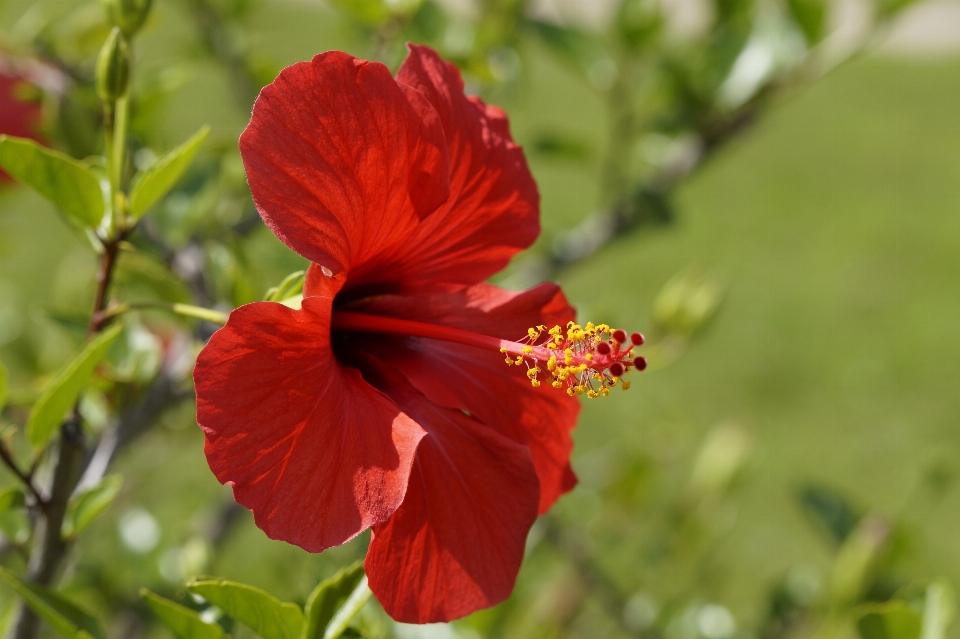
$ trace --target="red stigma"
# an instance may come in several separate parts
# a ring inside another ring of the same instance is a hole
[[[611,375],[618,378],[623,376],[626,370],[623,364],[620,361],[612,363],[609,367],[609,371]]]
[[[599,343],[596,348],[596,352],[601,355],[608,355],[612,352],[612,348],[609,342],[604,341]]]
[[[638,371],[642,371],[646,369],[648,363],[645,357],[639,356],[634,359],[633,363],[635,367]]]
[[[643,344],[645,340],[644,336],[638,332],[633,332],[630,336],[631,343],[635,346],[639,346]]]
[[[615,341],[620,344],[624,344],[627,340],[627,333],[622,329],[617,329],[613,331],[612,336]]]

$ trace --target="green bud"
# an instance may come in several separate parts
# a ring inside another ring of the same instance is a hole
[[[657,325],[669,333],[689,337],[701,329],[712,319],[724,297],[723,287],[710,279],[687,272],[679,274],[670,280],[657,295],[653,305],[653,318]]]
[[[119,27],[114,27],[100,51],[97,63],[96,84],[98,95],[105,104],[111,104],[126,93],[129,78],[129,56],[127,44]]]
[[[111,23],[120,28],[126,38],[130,38],[141,28],[147,17],[151,8],[152,0],[101,0]]]

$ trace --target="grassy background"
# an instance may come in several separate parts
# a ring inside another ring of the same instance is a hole
[[[729,297],[710,333],[675,365],[644,380],[636,396],[588,405],[579,432],[578,453],[621,455],[620,442],[655,439],[667,459],[688,460],[696,435],[721,420],[737,420],[756,435],[756,448],[741,486],[735,523],[720,550],[723,577],[716,580],[715,595],[739,611],[760,614],[761,592],[775,576],[800,563],[826,569],[826,550],[801,516],[794,496],[801,484],[811,480],[839,488],[863,508],[907,516],[912,524],[917,573],[960,577],[960,558],[955,538],[960,497],[954,489],[936,504],[917,489],[926,474],[939,465],[956,466],[960,401],[956,390],[960,372],[960,120],[956,116],[960,95],[960,64],[868,58],[847,66],[785,104],[688,183],[679,196],[680,220],[675,228],[622,241],[563,282],[572,297],[623,324],[640,324],[653,295],[666,279],[689,264],[720,273],[729,284]]]

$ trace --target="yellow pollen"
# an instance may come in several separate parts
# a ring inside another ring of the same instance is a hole
[[[612,341],[612,330],[609,325],[589,322],[582,326],[571,320],[564,329],[557,325],[547,328],[544,324],[529,328],[526,335],[515,343],[499,349],[501,354],[505,355],[505,363],[511,366],[525,364],[527,377],[533,388],[539,388],[543,381],[539,374],[547,370],[545,381],[553,388],[564,389],[569,396],[585,394],[591,399],[609,396],[610,389],[619,385],[626,391],[630,383],[611,374],[611,368],[619,368],[618,372],[633,370],[633,347]],[[598,352],[597,348],[602,344],[604,352]]]

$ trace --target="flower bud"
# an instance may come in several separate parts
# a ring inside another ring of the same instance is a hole
[[[711,279],[688,272],[677,275],[666,284],[657,296],[653,304],[653,319],[659,327],[667,332],[681,336],[690,337],[703,328],[715,315],[724,296],[723,287]]]
[[[96,82],[97,91],[100,98],[105,104],[112,104],[126,92],[129,79],[129,55],[126,41],[118,27],[114,27],[103,46],[100,52],[97,63]]]
[[[141,28],[149,13],[153,0],[101,0],[110,22],[115,26],[119,27],[125,37],[130,38]]]

